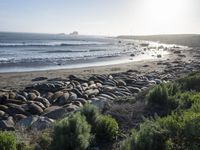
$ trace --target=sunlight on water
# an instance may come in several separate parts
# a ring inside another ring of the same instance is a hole
[[[4,38],[0,40],[0,72],[8,72],[15,71],[13,72],[44,70],[53,69],[76,68],[86,67],[93,66],[97,66],[110,65],[142,60],[163,58],[164,56],[168,54],[168,49],[174,45],[161,44],[156,42],[150,42],[112,38],[101,37],[79,36],[73,39],[69,36],[55,37],[50,36],[50,35],[46,37],[34,35],[33,36],[21,35],[20,38],[16,34],[15,36],[7,34],[7,40]],[[12,40],[8,39],[12,37]]]

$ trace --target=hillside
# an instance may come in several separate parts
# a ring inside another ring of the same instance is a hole
[[[130,39],[139,40],[156,41],[160,41],[161,43],[172,44],[177,44],[186,46],[195,47],[200,47],[200,35],[196,34],[181,34],[179,35],[158,35],[142,36],[131,36],[125,35],[119,36],[116,38]]]

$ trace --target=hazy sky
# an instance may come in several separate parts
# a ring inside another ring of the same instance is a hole
[[[68,33],[75,30],[80,32],[80,34],[86,34],[95,35],[99,34],[104,35],[113,35],[130,34],[134,35],[149,34],[166,34],[189,33],[200,33],[200,0],[0,0],[0,31],[34,32],[55,33]]]

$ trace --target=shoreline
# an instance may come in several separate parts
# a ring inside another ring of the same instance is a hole
[[[128,62],[130,63],[124,63],[112,65],[107,65],[95,67],[86,67],[82,68],[66,69],[51,70],[43,71],[36,71],[20,72],[16,72],[0,73],[1,82],[0,89],[8,89],[17,90],[22,89],[26,86],[31,84],[34,83],[32,80],[39,77],[44,77],[49,79],[56,78],[66,78],[70,75],[77,75],[83,77],[87,77],[96,74],[109,74],[116,73],[125,72],[129,70],[136,70],[142,73],[146,73],[154,71],[162,72],[165,68],[165,63],[170,63],[178,59],[178,58],[179,57],[171,52],[162,58],[154,60],[153,59],[147,60]],[[163,63],[164,65],[161,64]]]
[[[147,71],[147,69],[151,70],[153,68],[142,67],[146,65],[155,66],[161,60],[157,61],[153,60],[148,60],[143,61],[138,61],[127,63],[117,64],[113,65],[109,65],[94,67],[87,67],[71,69],[62,69],[54,70],[38,71],[18,72],[12,72],[0,73],[1,82],[0,89],[20,89],[32,83],[32,79],[39,77],[47,77],[48,79],[52,78],[56,78],[60,77],[61,78],[65,77],[65,78],[70,75],[78,75],[83,77],[84,76],[88,77],[87,76],[95,74],[106,74],[115,73],[124,72],[131,69],[137,70],[141,70],[142,71],[143,69]]]
[[[168,54],[168,50],[176,45],[165,44],[154,42],[141,41],[133,40],[126,40],[113,38],[109,40],[105,39],[99,39],[99,41],[104,41],[104,44],[96,45],[95,46],[89,45],[90,46],[85,45],[77,47],[33,47],[25,47],[15,48],[15,46],[10,48],[11,47],[6,48],[2,47],[1,50],[4,56],[0,61],[1,62],[0,67],[0,73],[8,72],[21,72],[44,71],[53,70],[68,69],[88,67],[96,67],[108,65],[112,65],[137,61],[151,59],[155,59],[163,57]],[[6,53],[10,54],[7,57]],[[71,53],[65,53],[69,51]],[[9,52],[6,51],[8,48]]]
[[[1,82],[0,87],[0,89],[18,90],[23,88],[34,83],[32,80],[39,77],[44,77],[48,79],[59,78],[66,78],[70,75],[77,75],[83,77],[87,77],[96,74],[100,75],[103,74],[107,74],[120,73],[125,72],[129,70],[135,70],[141,73],[146,74],[153,71],[162,72],[169,66],[173,66],[175,61],[176,62],[175,64],[181,65],[181,63],[192,63],[192,61],[198,61],[198,57],[194,57],[196,54],[199,55],[199,51],[197,49],[189,47],[185,49],[184,49],[180,47],[177,49],[173,49],[168,51],[169,53],[165,55],[161,58],[143,60],[139,61],[132,61],[132,62],[116,64],[112,65],[94,66],[77,68],[65,69],[59,69],[51,70],[39,71],[17,72],[10,72],[0,73]]]
[[[0,95],[2,116],[1,122],[4,123],[0,128],[3,129],[14,130],[21,126],[23,126],[27,119],[33,119],[35,116],[35,122],[40,121],[41,118],[47,121],[44,126],[34,126],[34,124],[28,124],[27,127],[34,128],[41,130],[47,127],[56,120],[61,119],[72,112],[77,111],[86,103],[92,104],[102,110],[108,108],[114,103],[114,99],[125,96],[134,96],[154,85],[168,82],[187,75],[193,72],[200,70],[200,63],[199,59],[200,55],[200,51],[190,48],[186,49],[178,48],[174,48],[168,56],[168,57],[155,61],[140,61],[131,63],[116,65],[96,67],[91,67],[75,69],[70,69],[45,71],[13,73],[1,73]]]
[[[32,65],[33,67],[28,68],[19,66],[20,67],[9,68],[9,66],[4,66],[4,67],[0,69],[0,74],[7,73],[18,73],[35,72],[45,72],[49,71],[66,70],[90,68],[93,68],[107,66],[114,66],[123,64],[127,64],[136,62],[145,61],[155,61],[160,60],[168,56],[166,55],[170,55],[168,54],[163,54],[162,56],[163,58],[157,58],[156,56],[152,57],[149,57],[145,55],[143,57],[142,55],[140,56],[130,57],[132,56],[126,57],[118,57],[118,59],[115,58],[111,58],[111,60],[104,59],[97,61],[92,61],[80,63],[71,64],[67,65],[56,65],[52,66],[48,65],[44,66],[40,66],[39,68],[34,67],[34,65],[33,63]],[[2,69],[5,68],[7,69]],[[18,69],[20,68],[21,70]],[[15,71],[10,71],[13,70]],[[25,64],[24,66],[26,66]]]

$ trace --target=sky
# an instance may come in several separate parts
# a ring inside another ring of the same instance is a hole
[[[200,34],[200,0],[0,0],[0,31],[28,32],[47,33],[69,33],[77,30],[80,34],[89,35],[142,35],[165,34]]]

